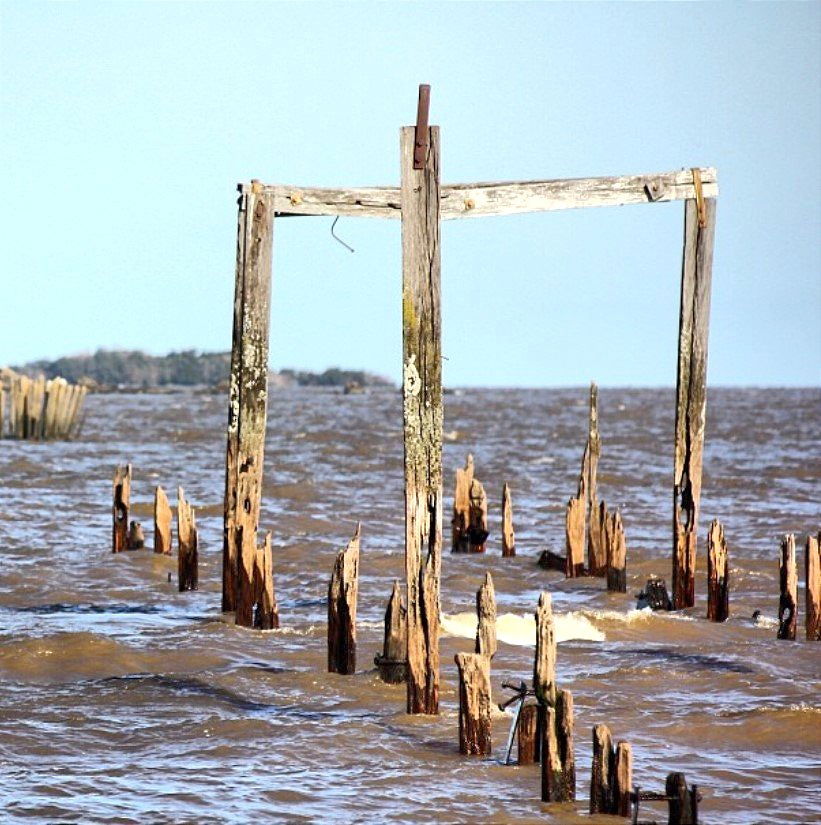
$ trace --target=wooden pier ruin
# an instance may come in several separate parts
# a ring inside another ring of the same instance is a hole
[[[82,424],[82,409],[87,390],[87,386],[70,383],[61,377],[46,379],[44,375],[34,378],[3,369],[4,374],[0,379],[0,438],[44,441],[73,439],[78,435]]]

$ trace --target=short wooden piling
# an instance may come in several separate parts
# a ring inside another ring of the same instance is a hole
[[[517,761],[519,765],[532,764],[537,761],[538,747],[537,737],[538,725],[538,704],[530,703],[522,706],[519,716],[517,732]]]
[[[513,526],[512,501],[509,484],[504,482],[502,500],[502,557],[512,557],[516,555],[515,548],[515,536]]]
[[[607,578],[607,590],[613,592],[626,592],[626,557],[627,553],[626,540],[621,517],[618,510],[610,516],[606,526],[605,535]]]
[[[355,533],[345,548],[338,552],[328,590],[328,671],[348,675],[355,673],[356,667],[356,624],[361,526],[358,524]]]
[[[127,541],[127,549],[130,550],[142,549],[145,545],[144,533],[141,524],[135,520],[131,520],[129,526]]]
[[[271,532],[267,531],[262,545],[257,550],[254,575],[255,583],[256,600],[253,625],[255,629],[266,630],[276,629],[280,627],[278,608],[274,590],[272,536]]]
[[[588,438],[583,460],[582,473],[584,480],[585,506],[585,517],[587,529],[587,571],[590,576],[605,576],[607,569],[605,550],[599,517],[599,506],[597,496],[597,469],[601,451],[601,444],[598,426],[598,389],[595,382],[591,382],[590,388]]]
[[[797,621],[796,611],[797,605],[797,575],[794,534],[788,534],[782,539],[779,568],[780,592],[778,616],[779,624],[777,639],[795,640]]]
[[[489,659],[483,655],[472,653],[457,653],[455,659],[459,674],[459,737],[460,753],[468,755],[489,755],[491,751],[491,712],[489,666]]]
[[[555,630],[551,595],[547,592],[542,592],[540,596],[535,614],[536,628],[536,641],[534,661],[533,687],[537,700],[543,705],[554,705],[556,700],[556,679],[555,675],[556,657],[556,647]]]
[[[488,536],[487,523],[487,497],[483,485],[474,477],[470,485],[469,498],[470,503],[468,536],[470,552],[479,553],[485,552],[485,544]]]
[[[195,509],[185,500],[183,487],[178,487],[177,523],[178,545],[178,586],[179,592],[194,590],[198,590],[198,534],[195,518]]]
[[[545,802],[563,802],[575,799],[575,769],[573,749],[573,704],[571,692],[564,690],[557,690],[555,706],[544,707],[544,725],[542,730],[541,753],[541,799]]]
[[[612,794],[612,780],[614,769],[615,754],[610,731],[606,725],[598,724],[592,728],[592,760],[589,813],[610,813],[613,807]]]
[[[439,601],[442,537],[442,457],[441,306],[439,128],[434,126],[427,129],[427,149],[422,169],[414,169],[415,127],[405,127],[400,131],[401,178],[403,365],[402,373],[405,494],[405,558],[408,626],[407,709],[409,713],[438,714],[439,682]]]
[[[693,606],[695,599],[695,574],[697,533],[701,487],[706,405],[706,376],[712,265],[717,201],[713,198],[702,199],[700,177],[696,183],[697,172],[693,174],[698,198],[685,201],[684,251],[682,264],[675,429],[673,508],[673,607],[677,610]]]
[[[116,467],[113,483],[113,502],[112,553],[122,552],[128,548],[128,540],[131,470],[131,464]]]
[[[478,622],[475,643],[475,652],[490,659],[495,655],[497,649],[496,620],[497,615],[495,597],[495,591],[491,574],[486,572],[484,581],[476,594],[476,605]]]
[[[697,825],[697,791],[688,789],[684,773],[670,773],[666,780],[665,790],[668,800],[668,825]]]
[[[171,525],[172,519],[172,513],[166,493],[161,486],[157,486],[155,490],[153,511],[154,531],[154,552],[161,554],[171,554],[172,550]]]
[[[474,475],[474,462],[472,454],[468,454],[464,468],[457,468],[455,481],[454,506],[452,521],[452,543],[451,552],[469,552],[469,541],[468,534],[470,523],[470,490]]]
[[[821,532],[816,536],[808,535],[805,547],[805,575],[806,597],[806,613],[805,617],[806,635],[807,640],[814,641],[821,641]]]
[[[630,743],[620,740],[616,746],[613,767],[612,804],[612,814],[625,817],[630,815],[630,795],[632,788],[632,749]]]
[[[383,681],[390,684],[398,684],[404,682],[406,677],[407,641],[407,628],[406,609],[403,603],[399,582],[395,580],[390,598],[386,609],[384,621],[384,636],[383,651],[381,655],[377,654],[374,660]]]
[[[565,525],[566,567],[565,572],[567,577],[579,577],[584,575],[585,505],[584,496],[569,499],[566,511]]]
[[[707,619],[716,622],[725,622],[729,615],[729,568],[727,550],[723,527],[717,519],[712,521],[709,529],[707,543],[708,593]]]

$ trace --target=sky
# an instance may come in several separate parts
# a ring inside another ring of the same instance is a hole
[[[0,0],[0,228],[0,365],[109,348],[223,351],[230,349],[236,234],[236,183],[252,179],[303,186],[399,185],[399,127],[414,123],[418,83],[432,86],[430,122],[440,126],[442,183],[656,173],[694,166],[717,166],[719,185],[708,373],[709,385],[819,385],[821,371],[821,3],[444,3],[42,2]],[[674,385],[684,204],[677,202],[452,221],[442,225],[443,352],[445,385],[526,386],[583,385]],[[330,217],[275,221],[270,362],[273,369],[365,368],[398,380],[401,363],[401,242],[399,221],[340,218],[335,232],[356,251],[352,255],[330,235]]]

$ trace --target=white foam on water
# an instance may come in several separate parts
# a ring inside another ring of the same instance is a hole
[[[522,615],[511,613],[505,613],[497,616],[496,630],[498,639],[508,644],[523,646],[535,646],[536,632],[535,620],[533,614]],[[554,613],[556,642],[563,642],[572,640],[605,641],[605,634],[594,626],[587,617],[578,612]],[[443,614],[441,623],[442,629],[447,635],[465,638],[475,639],[477,624],[477,616],[473,611],[449,615]]]

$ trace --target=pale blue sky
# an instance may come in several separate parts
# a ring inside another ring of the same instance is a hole
[[[44,3],[0,2],[2,177],[0,293],[0,364],[106,348],[226,350],[230,347],[235,245],[235,183],[252,178],[301,185],[397,185],[399,126],[414,122],[417,83],[432,84],[431,122],[441,126],[443,182],[459,182],[659,172],[697,165],[718,167],[720,183],[709,365],[710,384],[817,384],[821,375],[821,4],[283,3]],[[674,384],[683,206],[678,203],[445,222],[442,235],[445,382],[453,385]],[[278,220],[275,229],[271,366],[320,369],[330,365],[367,368],[397,378],[401,359],[399,223],[341,218],[336,232],[357,251],[352,255],[330,237],[330,218]]]

